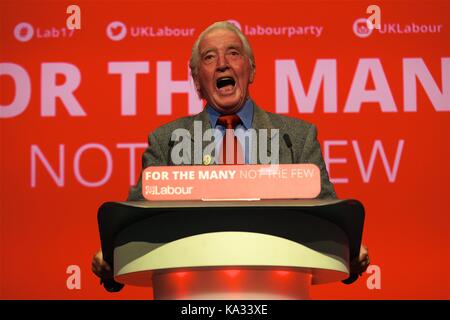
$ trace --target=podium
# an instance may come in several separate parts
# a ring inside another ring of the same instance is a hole
[[[349,277],[349,261],[359,256],[364,220],[364,208],[358,200],[271,200],[249,201],[167,201],[106,202],[99,208],[98,219],[103,257],[114,269],[115,281],[127,285],[153,287],[154,299],[308,299],[310,286],[344,280]]]

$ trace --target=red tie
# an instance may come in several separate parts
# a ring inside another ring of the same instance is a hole
[[[226,130],[223,140],[221,152],[219,158],[219,163],[224,164],[244,164],[244,160],[242,150],[236,136],[234,134],[234,130],[237,125],[241,123],[241,119],[235,114],[231,114],[229,115],[221,115],[218,119],[218,124],[224,126]]]

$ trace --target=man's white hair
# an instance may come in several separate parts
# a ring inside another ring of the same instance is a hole
[[[218,29],[226,29],[234,32],[240,39],[243,45],[244,51],[250,62],[251,68],[253,69],[256,67],[253,52],[251,47],[247,39],[240,29],[236,27],[233,23],[226,21],[220,21],[214,23],[206,28],[199,36],[195,42],[193,46],[190,60],[189,65],[193,79],[195,80],[198,72],[198,66],[200,59],[200,54],[199,49],[200,43],[207,34],[212,31]]]

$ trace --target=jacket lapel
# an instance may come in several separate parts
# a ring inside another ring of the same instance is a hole
[[[256,130],[258,139],[258,148],[257,163],[260,164],[262,163],[260,155],[260,152],[266,152],[268,158],[272,156],[271,148],[272,146],[272,141],[278,140],[279,144],[280,151],[281,151],[282,143],[280,140],[280,132],[276,133],[272,138],[272,130],[281,128],[276,128],[270,118],[268,113],[259,107],[254,103],[254,115],[253,119],[252,128]],[[262,134],[261,129],[266,129],[266,135]],[[267,147],[261,149],[264,142]],[[264,141],[260,141],[260,139],[264,139]],[[282,159],[279,159],[281,164]]]
[[[204,141],[203,137],[206,130],[211,129],[210,120],[205,108],[201,112],[193,117],[192,123],[188,130],[190,134],[191,140],[191,155],[189,155],[192,162],[190,163],[193,165],[200,165],[204,162],[203,156],[203,152],[207,146],[212,142],[209,140]],[[210,156],[213,157],[213,155]]]

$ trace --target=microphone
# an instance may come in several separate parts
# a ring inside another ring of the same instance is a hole
[[[292,142],[290,138],[289,134],[285,133],[283,136],[283,138],[287,146],[290,150],[291,154],[291,163],[293,164],[295,163],[294,158],[294,154],[292,146],[293,146]]]
[[[171,151],[175,143],[175,141],[171,140],[169,140],[168,147],[169,145],[168,158],[168,164],[169,166],[173,164],[171,158]]]

